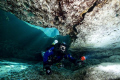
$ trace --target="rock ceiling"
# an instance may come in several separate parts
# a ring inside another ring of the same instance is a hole
[[[55,27],[59,30],[62,35],[70,35],[72,39],[72,41],[71,48],[75,49],[86,48],[116,48],[120,47],[120,23],[120,1],[118,0],[1,0],[0,3],[0,8],[4,10],[12,13],[18,17],[20,19],[35,25],[43,27]]]

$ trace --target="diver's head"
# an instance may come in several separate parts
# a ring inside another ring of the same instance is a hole
[[[60,48],[59,48],[62,53],[64,53],[66,50],[66,44],[67,43],[63,42],[60,44]]]

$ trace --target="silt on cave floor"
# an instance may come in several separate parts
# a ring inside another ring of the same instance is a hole
[[[0,79],[3,80],[57,80],[55,79],[62,80],[69,80],[67,79],[73,80],[73,78],[72,74],[71,74],[73,71],[65,69],[66,68],[59,68],[59,69],[55,66],[52,67],[53,73],[52,71],[52,75],[46,75],[45,70],[44,72],[42,62],[36,63],[36,64],[32,62],[26,63],[19,62],[14,62],[5,60],[1,60],[0,62],[2,66],[0,68],[1,73],[0,74]],[[77,80],[78,78],[77,79],[75,78],[74,80]],[[17,59],[13,59],[15,60],[17,61]]]
[[[52,75],[46,75],[45,71],[43,71],[43,63],[38,61],[30,61],[21,59],[11,58],[1,59],[0,62],[1,67],[0,68],[1,72],[0,73],[0,78],[4,80],[5,79],[9,80],[13,79],[14,80],[18,79],[23,80],[35,80],[33,79],[42,80],[57,80],[55,79],[62,80],[66,80],[64,79],[71,80],[119,80],[120,78],[120,55],[120,49],[116,49],[114,50],[97,51],[93,52],[90,51],[86,52],[82,52],[87,58],[85,62],[86,63],[81,66],[77,67],[73,64],[70,64],[66,59],[65,62],[65,66],[63,68],[59,68],[55,65],[53,65],[51,69],[53,70]]]
[[[28,61],[21,59],[11,58],[7,59],[1,59],[0,62],[0,79],[3,80],[36,80],[57,80],[55,79],[62,80],[120,80],[120,65],[119,60],[120,62],[119,52],[120,50],[118,49],[114,50],[112,50],[106,51],[98,52],[91,54],[91,58],[90,59],[90,55],[88,59],[86,59],[86,63],[84,65],[77,67],[76,67],[68,62],[65,63],[67,63],[65,67],[59,68],[55,65],[53,65],[51,69],[53,71],[51,75],[46,75],[45,71],[43,69],[43,63],[41,62],[32,61]],[[112,54],[114,53],[114,56],[107,56],[106,58],[105,54]],[[105,55],[102,55],[100,54],[104,54]],[[99,55],[98,55],[99,52],[100,55]],[[101,55],[102,57],[99,57]]]

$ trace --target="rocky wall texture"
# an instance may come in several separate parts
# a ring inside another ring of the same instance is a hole
[[[89,68],[88,69],[85,76],[84,75],[84,80],[120,80],[120,73],[119,68],[120,70],[120,64],[118,63],[103,63],[96,66],[93,66]]]
[[[56,27],[60,32],[63,35],[69,34],[72,38],[73,42],[72,40],[71,48],[75,49],[84,48],[111,48],[115,47],[116,48],[120,47],[119,45],[120,41],[119,31],[120,27],[120,1],[118,0],[1,0],[0,3],[0,8],[6,11],[8,11],[14,14],[20,19],[28,22],[35,25],[43,27]]]
[[[76,26],[77,32],[78,32],[77,37],[77,39],[71,44],[71,48],[78,49],[82,48],[80,47],[91,48],[116,48],[120,47],[120,34],[119,36],[120,32],[120,1],[118,0],[108,0],[105,5],[101,6],[99,5],[94,8],[93,11],[86,13],[85,17],[83,21],[83,24]]]
[[[1,0],[0,3],[0,8],[7,11],[11,12],[16,15],[19,19],[26,21],[32,24],[44,27],[55,27],[63,34],[61,35],[71,34],[71,35],[76,32],[75,27],[75,25],[78,25],[83,19],[84,15],[96,2],[96,0]]]

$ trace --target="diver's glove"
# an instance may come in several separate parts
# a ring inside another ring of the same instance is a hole
[[[83,61],[77,60],[76,59],[75,65],[77,66],[81,66],[83,63]]]
[[[85,60],[86,60],[86,57],[84,56],[82,56],[80,60],[76,60],[76,64],[79,66],[83,65]]]
[[[51,73],[51,71],[50,66],[46,65],[48,66],[45,66],[47,76],[48,75],[52,74]]]
[[[47,69],[46,70],[46,74],[49,75],[51,74],[51,69],[49,68]]]

